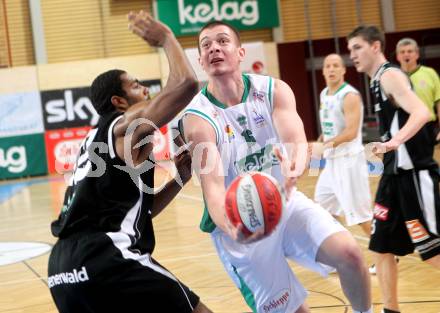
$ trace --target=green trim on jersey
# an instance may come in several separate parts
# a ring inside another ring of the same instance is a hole
[[[271,81],[273,81],[272,77],[269,77],[269,81],[268,94],[269,101],[271,109],[271,111],[273,111],[273,107],[272,90],[273,82]]]
[[[210,102],[218,107],[223,109],[227,109],[227,106],[214,97],[207,89],[207,85],[205,85],[201,91],[203,95],[207,97]],[[245,74],[242,74],[243,82],[244,86],[244,90],[241,101],[240,103],[244,103],[246,100],[249,94],[250,86],[250,81],[249,77]]]
[[[218,145],[220,141],[220,132],[217,126],[210,116],[198,110],[194,109],[189,109],[184,112],[184,114],[190,113],[201,117],[208,121],[213,127],[215,131],[216,135],[216,144]]]
[[[235,267],[235,266],[232,265],[234,273],[236,274],[240,282],[240,290],[245,300],[248,305],[252,310],[255,313],[257,312],[257,310],[255,302],[255,298],[252,292],[248,286],[244,281],[243,279],[238,273]]]
[[[200,222],[199,227],[202,231],[207,233],[211,233],[215,230],[216,226],[216,224],[215,224],[210,216],[205,199],[203,199],[204,203],[204,210],[202,219]]]
[[[337,91],[333,94],[329,96],[333,96],[335,95],[340,91],[346,86],[348,85],[347,82],[345,82],[336,90]],[[329,95],[329,89],[327,89],[326,95]]]

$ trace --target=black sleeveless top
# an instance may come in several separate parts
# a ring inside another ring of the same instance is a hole
[[[113,128],[118,119],[122,117],[121,113],[111,113],[101,117],[96,128],[91,130],[81,145],[80,152],[76,162],[73,174],[69,180],[62,209],[58,219],[53,222],[51,226],[53,235],[60,238],[67,237],[71,234],[82,232],[121,232],[129,235],[131,242],[129,249],[138,251],[142,253],[153,252],[155,241],[151,215],[151,209],[153,205],[154,171],[154,163],[148,159],[143,167],[144,173],[136,172],[130,168],[116,155]]]
[[[396,174],[401,170],[417,169],[416,170],[435,168],[438,166],[433,158],[433,151],[435,142],[433,124],[429,123],[423,126],[412,138],[400,146],[398,150],[388,152],[384,154],[384,174]],[[394,134],[402,128],[409,118],[409,114],[399,107],[394,104],[393,99],[387,97],[381,87],[380,80],[383,73],[388,70],[401,70],[396,66],[386,61],[377,71],[370,82],[370,87],[375,99],[375,111],[377,112],[379,120],[379,127],[382,143],[390,140]]]

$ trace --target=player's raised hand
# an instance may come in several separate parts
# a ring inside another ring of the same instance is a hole
[[[163,46],[167,38],[175,36],[170,29],[170,28],[161,22],[155,19],[148,13],[142,10],[137,13],[131,12],[128,14],[128,18],[129,22],[128,26],[131,31],[146,41],[150,45],[154,47],[159,47]]]

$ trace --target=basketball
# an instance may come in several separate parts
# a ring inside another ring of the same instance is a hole
[[[283,201],[283,195],[278,183],[273,177],[267,174],[259,172],[249,172],[235,178],[227,189],[226,193],[225,202],[226,214],[232,225],[236,227],[242,225],[243,236],[248,237],[253,233],[263,228],[265,237],[271,234],[278,224],[282,215]]]

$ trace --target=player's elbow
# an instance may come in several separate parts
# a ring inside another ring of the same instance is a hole
[[[350,127],[345,130],[345,134],[344,138],[346,142],[350,142],[354,140],[357,137],[358,129],[357,129],[354,127]]]
[[[182,92],[184,97],[189,97],[187,98],[191,99],[197,94],[198,90],[198,81],[194,78],[190,77],[192,78],[187,78],[180,83]]]
[[[431,121],[431,114],[427,107],[424,104],[423,106],[419,111],[420,119],[423,123],[424,124],[429,123],[427,122]]]

